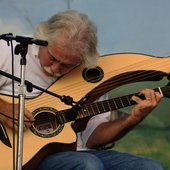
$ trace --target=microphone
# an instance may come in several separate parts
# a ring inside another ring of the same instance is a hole
[[[7,40],[5,41],[14,40],[17,42],[28,44],[34,44],[42,46],[47,46],[48,44],[48,42],[44,40],[35,39],[31,37],[19,36],[14,36],[10,33],[8,34],[4,34],[0,35],[0,39]]]

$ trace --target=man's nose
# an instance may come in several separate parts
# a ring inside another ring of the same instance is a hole
[[[61,69],[60,71],[60,63],[58,62],[56,62],[51,65],[51,70],[55,73],[60,73]]]

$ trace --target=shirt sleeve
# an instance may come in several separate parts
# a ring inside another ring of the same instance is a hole
[[[86,129],[79,134],[82,141],[82,147],[85,148],[86,148],[86,143],[89,137],[96,128],[96,127],[102,123],[110,121],[111,116],[111,112],[108,112],[94,116],[88,121]],[[100,99],[96,101],[99,101],[105,100],[109,97],[105,95],[103,95],[103,96],[99,98]]]
[[[10,49],[7,45],[7,42],[3,41],[0,41],[0,61],[1,59],[0,64],[0,69],[1,71],[9,73],[9,71],[10,65],[9,65],[11,62],[11,58],[8,56],[12,54],[10,54]],[[4,76],[1,74],[0,75],[0,87],[1,87],[5,84],[8,79],[8,78]]]

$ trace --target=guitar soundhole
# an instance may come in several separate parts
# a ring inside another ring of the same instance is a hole
[[[33,133],[38,136],[46,138],[52,137],[57,135],[63,130],[64,126],[63,124],[59,124],[57,118],[57,110],[53,109],[55,108],[46,107],[42,107],[35,110],[34,110],[32,114],[33,114],[36,121],[34,122],[30,128]]]
[[[82,75],[83,77],[87,82],[94,83],[98,82],[102,80],[104,76],[104,74],[103,70],[99,67],[97,67],[88,69],[87,68],[83,70]]]

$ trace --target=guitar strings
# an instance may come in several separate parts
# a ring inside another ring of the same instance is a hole
[[[135,79],[138,78],[142,78],[144,80],[145,77],[151,78],[156,76],[160,75],[159,71],[158,73],[152,73],[154,74],[149,73],[148,75],[148,70],[143,70],[143,67],[142,70],[144,72],[140,73],[140,71],[138,75],[134,75],[136,76]],[[127,81],[122,81],[122,83],[127,83]],[[159,62],[159,66],[157,66],[157,68],[160,67],[160,62],[158,61]],[[119,82],[120,82],[120,79],[115,79]],[[152,65],[148,65],[151,66],[155,65],[155,64],[154,62]],[[105,84],[105,87],[108,88],[107,84]],[[100,94],[100,90],[102,89],[97,89],[99,92]],[[131,67],[125,67],[129,69]],[[165,66],[165,64],[163,63],[164,68]],[[169,65],[168,64],[170,63],[167,63],[168,67]],[[130,82],[129,79],[128,80],[128,82]],[[143,61],[142,64],[144,64]],[[125,77],[128,78],[129,78],[130,77]],[[110,84],[109,82],[108,84]],[[148,63],[148,60],[147,61]],[[140,75],[141,74],[143,75]]]
[[[152,78],[158,76],[162,76],[163,74],[163,72],[158,71],[148,72],[148,70],[144,70],[143,72],[143,70],[137,74],[136,73],[134,78],[133,73],[129,78],[129,74],[127,77],[121,77],[118,79],[116,79],[113,83],[116,84],[116,82],[115,81],[119,82],[118,83],[119,85],[121,81],[122,84],[128,83],[133,81],[132,80],[140,79],[145,80],[145,78],[146,76],[148,80],[150,78],[152,81]],[[111,86],[112,86],[110,82],[109,82],[105,84],[107,85],[106,86],[102,86],[102,87],[98,89],[98,92],[102,92],[100,91],[108,88]],[[163,60],[162,64],[162,67],[163,65],[165,69],[165,66],[167,66],[168,69],[169,67],[169,63],[165,63],[167,64],[165,65],[163,62],[164,62]],[[159,61],[159,66],[153,68],[155,69],[160,67],[160,63]],[[152,65],[149,66],[157,65],[154,62]]]
[[[70,87],[70,89],[67,88],[68,91],[70,91],[72,88],[71,86],[69,86]],[[106,89],[108,87],[106,83]],[[99,90],[99,93],[101,89],[98,89]],[[111,75],[113,72],[111,72]],[[76,86],[78,83],[76,83]],[[144,76],[146,76],[146,74]],[[107,75],[105,75],[106,77]],[[85,89],[83,88],[83,90]],[[152,75],[151,76],[152,77]],[[107,73],[106,73],[107,74]],[[119,81],[119,80],[118,80]],[[81,83],[81,82],[80,83]],[[109,85],[109,84],[108,84]],[[75,85],[74,86],[75,86]],[[81,89],[82,89],[82,88]],[[61,90],[61,89],[60,90]],[[64,90],[64,89],[63,89]],[[54,92],[55,92],[55,91]],[[40,104],[40,103],[39,104]]]
[[[98,94],[103,94],[107,91],[108,87],[109,89],[114,88],[118,86],[133,82],[138,82],[135,80],[145,80],[147,76],[147,79],[153,79],[151,78],[158,76],[162,76],[163,74],[160,69],[161,68],[166,71],[166,67],[168,70],[170,62],[165,63],[164,58],[159,58],[159,60],[155,61],[155,58],[150,58],[141,62],[137,62],[133,64],[118,69],[113,71],[110,71],[104,74],[105,80],[105,81],[109,78],[110,78],[114,77],[118,75],[118,78],[114,79],[114,83],[113,81],[109,81],[104,84],[104,86],[99,86],[95,92],[96,96]],[[68,91],[71,97],[72,95],[75,96],[75,94],[82,97],[82,92],[90,90],[88,86],[87,88],[86,86],[82,88],[82,83],[86,80],[82,80],[74,84],[70,85],[62,87],[53,91],[54,93],[60,91],[64,91],[66,95]],[[31,100],[29,104],[33,109],[36,105],[38,107],[42,105],[49,105],[54,102],[54,97],[48,97],[51,95],[46,94],[43,96],[43,100],[42,101],[42,97],[34,102],[34,104]],[[46,115],[46,116],[40,119],[38,119],[38,122],[43,121],[48,118],[48,120],[52,119],[55,117],[50,115],[52,114]],[[163,91],[165,92],[169,92],[170,88],[170,87],[168,87]],[[67,111],[63,110],[58,112],[65,114],[66,112]],[[154,71],[152,72],[148,72],[147,68],[152,68],[150,69]],[[123,74],[125,73],[130,72],[129,71],[133,73],[131,74]],[[65,117],[61,117],[65,120],[62,122],[66,122],[66,121]],[[134,75],[134,71],[135,73],[135,78]],[[76,90],[75,86],[77,86]],[[75,89],[76,91],[72,90]],[[138,70],[142,69],[141,70],[141,71]],[[169,73],[165,72],[163,73],[165,73]],[[95,84],[94,87],[96,87]],[[135,71],[140,71],[138,72]],[[122,74],[123,76],[120,75]]]
[[[123,74],[123,70],[128,71],[128,69],[132,69],[136,67],[137,65],[137,68],[141,68],[139,67],[142,66],[148,63],[151,65],[144,66],[147,68],[151,66],[155,66],[156,65],[154,60],[154,58],[150,58],[144,61],[132,64],[127,66],[128,67],[120,68],[120,69],[109,72],[104,75],[107,81],[107,77],[111,77],[109,76],[115,74],[118,74],[116,73],[122,71]],[[75,84],[69,85],[65,87],[59,89],[59,91],[63,91],[67,94],[67,91],[70,92],[70,95],[75,95],[75,93],[77,93],[76,95],[78,95],[78,93],[82,94],[82,91],[86,91],[86,89],[81,87],[83,81],[80,81]],[[44,102],[41,98],[38,102],[38,105],[44,104],[49,105],[47,104],[53,102],[54,98],[52,97],[50,101],[48,95],[45,95],[44,98]],[[156,76],[154,72],[154,74],[150,73],[148,74],[147,72],[149,70],[144,71],[145,72],[140,73],[138,74],[140,75],[136,75],[135,79],[138,78],[142,78],[147,76],[151,78],[154,76]],[[102,87],[98,88],[96,93],[100,93],[109,87],[110,87],[111,84],[109,82],[105,84],[105,87]],[[127,81],[126,80],[122,80],[122,78],[119,78],[115,80],[124,84],[122,83],[127,83]],[[166,64],[169,67],[168,63],[165,64],[164,60],[162,58],[162,65],[165,67]],[[160,66],[160,60],[158,61],[159,65],[158,65],[153,69],[159,68]],[[76,91],[77,92],[73,91],[73,90],[75,87],[76,86],[80,88],[76,89]],[[129,78],[129,77],[123,78],[126,79],[128,78],[128,83],[129,81],[130,83]],[[57,93],[58,89],[54,91],[55,93],[56,91]],[[161,73],[155,73],[159,75]],[[133,76],[132,78],[130,80],[133,80]],[[147,74],[144,74],[146,71]],[[150,62],[153,60],[154,62]],[[48,103],[47,101],[46,99],[48,99]],[[42,103],[40,103],[41,100]],[[143,70],[143,68],[141,69]],[[34,104],[36,104],[35,102]],[[88,87],[87,88],[88,90]]]
[[[75,84],[71,86],[69,86],[69,89],[67,86],[67,91],[71,91],[72,87],[72,86],[76,87],[75,86],[81,87],[81,84],[81,82]],[[121,68],[121,69],[110,72],[111,73],[106,73],[105,76],[106,78],[108,74],[109,75],[115,73],[117,72],[115,71],[117,71],[121,72],[119,71],[125,69],[125,68]],[[133,66],[140,64],[138,63],[134,63],[136,64],[126,67],[126,69],[128,68],[129,69],[131,67],[135,67]],[[80,91],[78,89],[77,91],[78,93],[79,91],[80,93],[82,88],[80,90]],[[144,76],[149,76],[146,74],[144,74]],[[143,61],[142,64],[145,64]],[[83,88],[83,90],[87,90],[85,89]],[[144,73],[143,71],[142,75]],[[62,91],[62,89],[59,90]],[[140,74],[139,77],[140,79]],[[149,60],[150,60],[150,59],[149,58]],[[148,60],[147,59],[147,61],[148,61]],[[126,70],[126,71],[127,71],[128,70]],[[152,75],[151,76],[152,78]],[[64,89],[63,90],[64,92]],[[79,86],[79,85],[80,85],[80,86]]]

